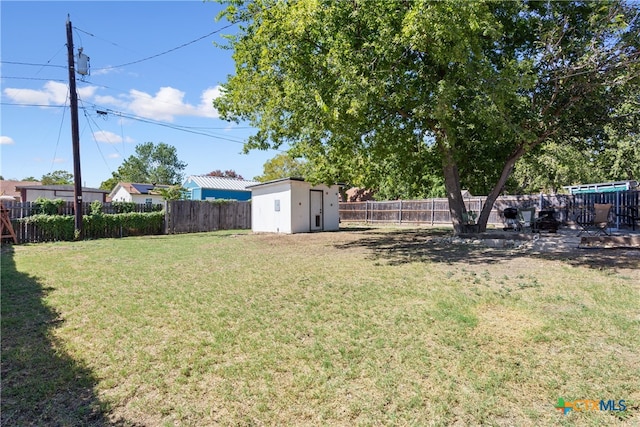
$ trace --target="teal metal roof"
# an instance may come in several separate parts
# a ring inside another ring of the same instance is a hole
[[[635,181],[617,181],[619,182],[614,182],[568,186],[562,187],[569,191],[572,195],[579,194],[584,194],[597,193],[610,192],[625,191],[637,188],[638,183]]]

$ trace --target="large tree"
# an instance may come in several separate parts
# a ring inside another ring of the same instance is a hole
[[[313,167],[313,180],[359,183],[384,177],[385,168],[417,171],[433,183],[423,164],[434,155],[438,157],[456,233],[463,231],[464,204],[461,194],[461,184],[489,195],[478,222],[484,230],[494,201],[501,193],[518,159],[547,142],[571,143],[582,149],[606,139],[605,127],[611,120],[611,112],[628,98],[627,87],[639,84],[638,53],[640,26],[637,7],[621,2],[552,2],[510,1],[437,2],[424,0],[350,1],[316,0],[231,0],[222,15],[232,22],[242,22],[239,33],[231,39],[237,73],[230,77],[215,105],[224,119],[249,121],[258,130],[247,142],[247,148],[268,148],[289,144],[294,155],[306,157]]]
[[[266,161],[263,166],[263,174],[254,178],[256,181],[265,182],[282,178],[295,177],[306,178],[307,172],[307,164],[303,160],[293,157],[289,152],[283,152]]]
[[[111,190],[119,182],[129,182],[163,184],[172,185],[181,184],[183,177],[182,171],[186,168],[187,164],[179,160],[176,148],[164,143],[159,143],[156,145],[152,142],[148,142],[139,144],[135,147],[135,154],[128,157],[118,169],[117,171],[112,173],[112,177],[101,184],[100,188]]]
[[[64,170],[57,170],[50,173],[43,175],[40,181],[44,185],[73,185],[74,181],[74,177],[72,173]]]

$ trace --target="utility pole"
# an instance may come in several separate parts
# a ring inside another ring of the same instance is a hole
[[[76,87],[72,32],[72,27],[69,14],[66,24],[68,59],[69,83],[71,118],[72,144],[73,148],[74,176],[74,193],[75,231],[74,233],[75,239],[79,239],[82,231],[83,208],[82,203],[83,202],[80,160],[80,147],[78,117],[78,105]]]

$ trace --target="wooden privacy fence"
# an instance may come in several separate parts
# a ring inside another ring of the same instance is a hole
[[[638,221],[637,214],[640,203],[640,191],[634,190],[621,192],[584,194],[580,195],[524,195],[499,197],[494,204],[488,220],[488,225],[502,226],[505,222],[502,212],[508,207],[528,208],[535,207],[537,212],[544,210],[553,210],[555,218],[563,224],[571,223],[579,211],[585,208],[592,207],[594,203],[613,203],[614,209],[616,226],[627,226],[632,227]],[[406,201],[401,200],[389,201],[345,202],[339,203],[340,222],[388,223],[403,224],[417,224],[430,225],[451,224],[448,200],[444,198]],[[479,214],[486,202],[486,197],[471,197],[464,199],[466,208]]]
[[[250,202],[242,201],[226,201],[222,202],[208,201],[197,201],[184,200],[180,201],[172,201],[166,202],[165,213],[165,234],[201,232],[231,229],[251,229],[251,206]]]

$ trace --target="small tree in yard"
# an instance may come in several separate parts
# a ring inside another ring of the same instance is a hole
[[[630,89],[640,84],[640,22],[637,5],[620,1],[548,2],[514,1],[433,2],[428,0],[330,1],[231,0],[221,15],[244,26],[230,38],[237,70],[214,103],[224,120],[246,120],[258,129],[245,147],[264,149],[289,144],[295,156],[307,158],[313,169],[310,179],[328,182],[348,182],[356,185],[389,175],[403,176],[396,171],[416,170],[416,185],[438,182],[422,164],[438,158],[456,233],[464,231],[465,206],[461,193],[462,184],[474,191],[473,186],[487,188],[488,200],[478,218],[479,229],[484,230],[494,202],[502,192],[517,161],[537,147],[552,142],[571,145],[586,150],[607,141],[606,126],[615,121],[611,113],[634,96]]]

